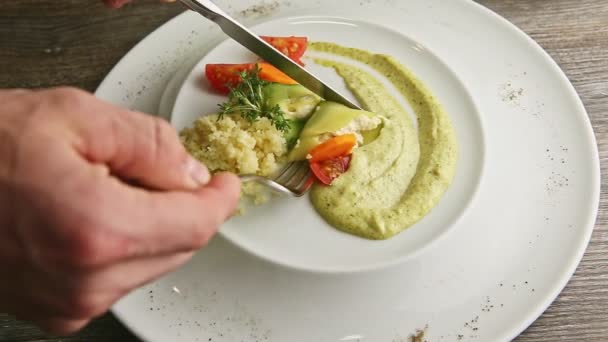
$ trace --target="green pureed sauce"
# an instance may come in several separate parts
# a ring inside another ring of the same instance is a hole
[[[333,182],[331,186],[315,185],[311,191],[311,200],[314,207],[325,220],[340,230],[369,239],[387,239],[402,231],[424,217],[440,200],[454,177],[458,152],[456,135],[447,114],[428,89],[415,76],[392,57],[326,42],[312,42],[308,48],[312,50],[342,56],[365,64],[386,77],[408,101],[417,115],[418,129],[414,127],[409,115],[374,76],[358,67],[325,59],[316,59],[317,63],[334,68],[357,98],[364,108],[385,118],[381,132],[376,140],[355,150],[349,170]]]

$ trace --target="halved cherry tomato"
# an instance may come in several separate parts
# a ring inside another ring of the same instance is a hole
[[[236,86],[241,80],[239,73],[244,71],[251,70],[255,67],[256,63],[247,63],[243,64],[207,64],[205,70],[206,77],[212,87],[221,93],[225,94],[229,93],[231,87]],[[260,70],[259,77],[264,80],[272,82],[287,84],[297,84],[297,82],[270,64],[268,63],[257,63]]]
[[[322,184],[329,185],[337,178],[341,175],[348,170],[351,158],[351,155],[346,155],[318,162],[311,162],[310,165],[311,170],[315,176]]]
[[[205,68],[205,74],[208,81],[214,89],[221,93],[228,93],[231,87],[235,86],[241,81],[239,73],[246,70],[250,70],[250,64],[207,64]]]
[[[308,41],[306,37],[298,37],[294,36],[284,37],[280,37],[262,36],[260,37],[266,41],[278,50],[299,64],[303,65],[300,59],[304,54],[306,50]]]
[[[312,149],[309,154],[311,155],[310,162],[318,162],[331,159],[338,157],[343,156],[350,154],[357,141],[355,134],[347,134],[343,135],[337,136],[326,141]]]

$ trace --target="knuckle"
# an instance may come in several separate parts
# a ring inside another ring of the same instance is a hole
[[[163,119],[155,117],[152,117],[155,134],[155,136],[160,138],[163,142],[166,138],[172,137],[174,133],[174,130],[170,123]]]
[[[59,87],[58,87],[48,90],[51,92],[56,96],[63,99],[73,99],[88,95],[89,94],[85,91],[75,87],[63,86]]]
[[[174,129],[167,121],[159,118],[152,118],[152,135],[153,147],[151,153],[152,160],[161,160],[162,157],[171,156],[171,153],[180,152],[181,148]]]
[[[79,214],[75,215],[69,219],[69,221],[62,230],[64,234],[62,250],[68,267],[76,269],[87,269],[105,264],[110,260],[110,252],[121,245],[115,245],[114,236],[110,233],[112,230],[104,226],[104,224],[97,219],[90,213]]]
[[[73,232],[65,243],[64,252],[66,254],[68,265],[76,269],[86,269],[100,265],[104,262],[106,246],[106,242],[102,234],[98,232],[97,228],[84,224],[75,230],[70,230]]]
[[[197,249],[202,247],[206,245],[209,241],[213,235],[212,231],[215,231],[215,229],[201,229],[200,227],[196,227],[199,229],[194,229],[192,235],[191,240],[193,249]]]
[[[50,99],[51,103],[59,107],[59,108],[69,110],[70,112],[77,111],[85,107],[86,103],[92,95],[83,90],[77,88],[71,87],[59,87],[47,91],[50,92]]]
[[[80,199],[76,202],[59,202],[52,208],[56,210],[49,218],[49,223],[53,225],[52,229],[55,233],[55,238],[58,243],[57,247],[61,261],[67,270],[85,270],[110,264],[128,256],[133,240],[128,233],[131,227],[125,226],[124,221],[110,215],[103,215],[109,211],[108,203],[111,198],[100,189],[101,185],[90,184],[87,191],[85,182],[76,182],[63,188],[70,188],[68,193]]]
[[[110,304],[103,301],[98,300],[92,294],[82,293],[77,293],[68,298],[66,302],[67,305],[66,309],[70,312],[72,317],[80,319],[87,319],[96,317],[105,312],[109,308]]]
[[[71,229],[68,230],[70,236],[64,241],[63,249],[64,259],[68,269],[79,270],[86,270],[110,264],[130,255],[134,249],[134,241],[127,236],[114,232],[114,229],[104,223],[97,223],[87,224],[85,220],[82,224],[78,225],[74,223]]]

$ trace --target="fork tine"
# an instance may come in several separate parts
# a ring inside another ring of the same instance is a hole
[[[300,196],[307,192],[314,182],[314,178],[313,178],[311,170],[309,168],[305,168],[305,171],[299,181],[298,184],[294,190],[295,193],[297,193],[297,196]]]
[[[286,166],[278,176],[274,178],[275,181],[281,184],[286,184],[291,179],[292,179],[294,173],[298,171],[298,162],[292,162]]]
[[[292,180],[294,175],[299,171],[301,164],[301,162],[300,161],[296,161],[291,163],[289,173],[289,179],[286,179],[284,183],[288,183],[291,179]]]
[[[312,183],[308,184],[308,182],[311,177],[311,172],[307,162],[300,162],[298,165],[298,169],[293,173],[289,181],[284,185],[287,187],[297,196],[303,195],[308,189]]]
[[[299,186],[301,182],[303,176],[307,173],[308,167],[305,163],[300,163],[297,170],[296,170],[287,184],[290,187],[295,189],[299,188]]]
[[[313,177],[307,161],[302,161],[298,162],[292,162],[288,164],[281,170],[277,176],[272,179],[255,175],[240,175],[241,181],[255,181],[270,188],[275,191],[291,194],[296,197],[300,197],[304,195],[314,182],[314,178]]]
[[[288,170],[293,166],[293,163],[289,163],[282,169],[280,171],[275,177],[272,178],[275,180],[277,180],[283,177]]]

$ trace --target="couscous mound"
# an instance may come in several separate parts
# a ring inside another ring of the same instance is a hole
[[[286,159],[287,149],[286,141],[282,133],[274,127],[269,119],[263,118],[251,122],[237,114],[225,115],[219,119],[217,114],[201,116],[194,122],[192,127],[186,128],[180,132],[180,138],[187,151],[194,157],[206,165],[211,173],[227,171],[237,174],[254,174],[262,176],[271,176],[280,169]],[[250,182],[242,185],[242,191],[244,195],[252,196],[254,201],[259,204],[267,201],[267,196],[260,191],[260,185]]]

